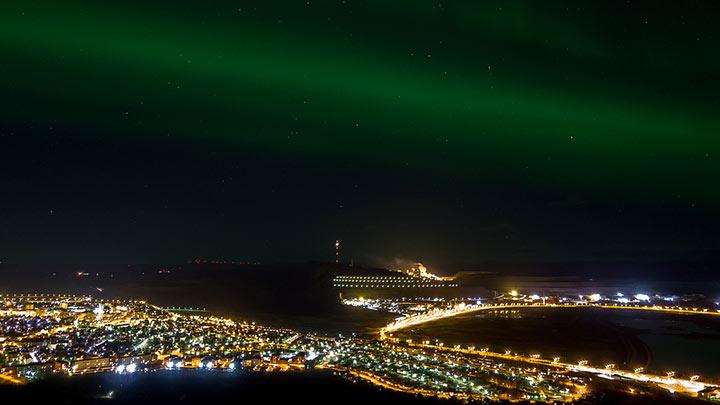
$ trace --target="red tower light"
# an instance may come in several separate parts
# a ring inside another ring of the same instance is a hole
[[[340,242],[341,241],[337,240],[335,242],[335,263],[340,263]]]

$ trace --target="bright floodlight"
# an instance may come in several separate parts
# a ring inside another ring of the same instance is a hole
[[[540,298],[540,296],[536,294],[534,294],[529,297],[532,300],[539,300]]]
[[[125,369],[128,373],[132,373],[136,371],[137,367],[136,364],[132,363],[128,365],[127,365]]]
[[[232,370],[233,369],[235,369],[235,363],[230,363],[228,367]]]
[[[600,294],[595,293],[590,295],[589,298],[592,301],[599,301],[601,298]]]
[[[650,299],[650,297],[648,295],[644,294],[637,294],[634,296],[637,300],[644,301],[649,301]]]
[[[118,373],[123,373],[125,370],[125,365],[118,365],[115,370]]]

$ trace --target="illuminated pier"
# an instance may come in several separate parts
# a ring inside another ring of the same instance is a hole
[[[170,312],[179,313],[206,313],[209,311],[205,308],[201,308],[181,307],[164,307],[161,309],[163,309]]]
[[[458,287],[457,283],[433,279],[408,276],[335,276],[333,279],[333,287],[340,288],[367,289],[397,289],[420,288],[437,288]]]

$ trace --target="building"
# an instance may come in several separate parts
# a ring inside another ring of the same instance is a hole
[[[11,373],[23,379],[32,379],[57,373],[61,373],[63,370],[63,363],[59,362],[46,362],[44,363],[33,363],[22,365],[18,365],[11,367]]]
[[[108,372],[114,370],[114,363],[112,359],[108,357],[100,357],[98,358],[92,358],[77,360],[73,361],[70,368],[72,374],[82,374],[104,372]]]

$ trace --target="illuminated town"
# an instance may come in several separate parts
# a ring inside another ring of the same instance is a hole
[[[196,369],[200,372],[231,372],[242,369],[256,372],[328,370],[354,380],[360,380],[387,389],[415,395],[466,400],[489,400],[571,402],[593,394],[594,378],[628,385],[628,390],[649,387],[706,399],[718,399],[718,386],[704,381],[699,376],[653,375],[640,370],[619,370],[613,365],[591,365],[584,361],[573,364],[563,362],[560,358],[546,359],[537,354],[497,353],[484,348],[448,346],[438,341],[414,342],[395,338],[392,334],[406,327],[474,311],[534,306],[571,307],[591,307],[695,314],[699,316],[720,316],[718,310],[652,304],[653,298],[641,294],[629,301],[593,296],[574,299],[529,296],[513,291],[488,303],[445,299],[394,300],[347,299],[343,304],[402,314],[399,318],[380,329],[375,337],[329,336],[261,326],[253,322],[240,322],[213,316],[183,314],[137,300],[101,300],[86,296],[60,295],[0,295],[0,360],[3,364],[2,383],[20,384],[52,374],[79,375],[91,373],[112,373],[129,374],[163,370]]]

